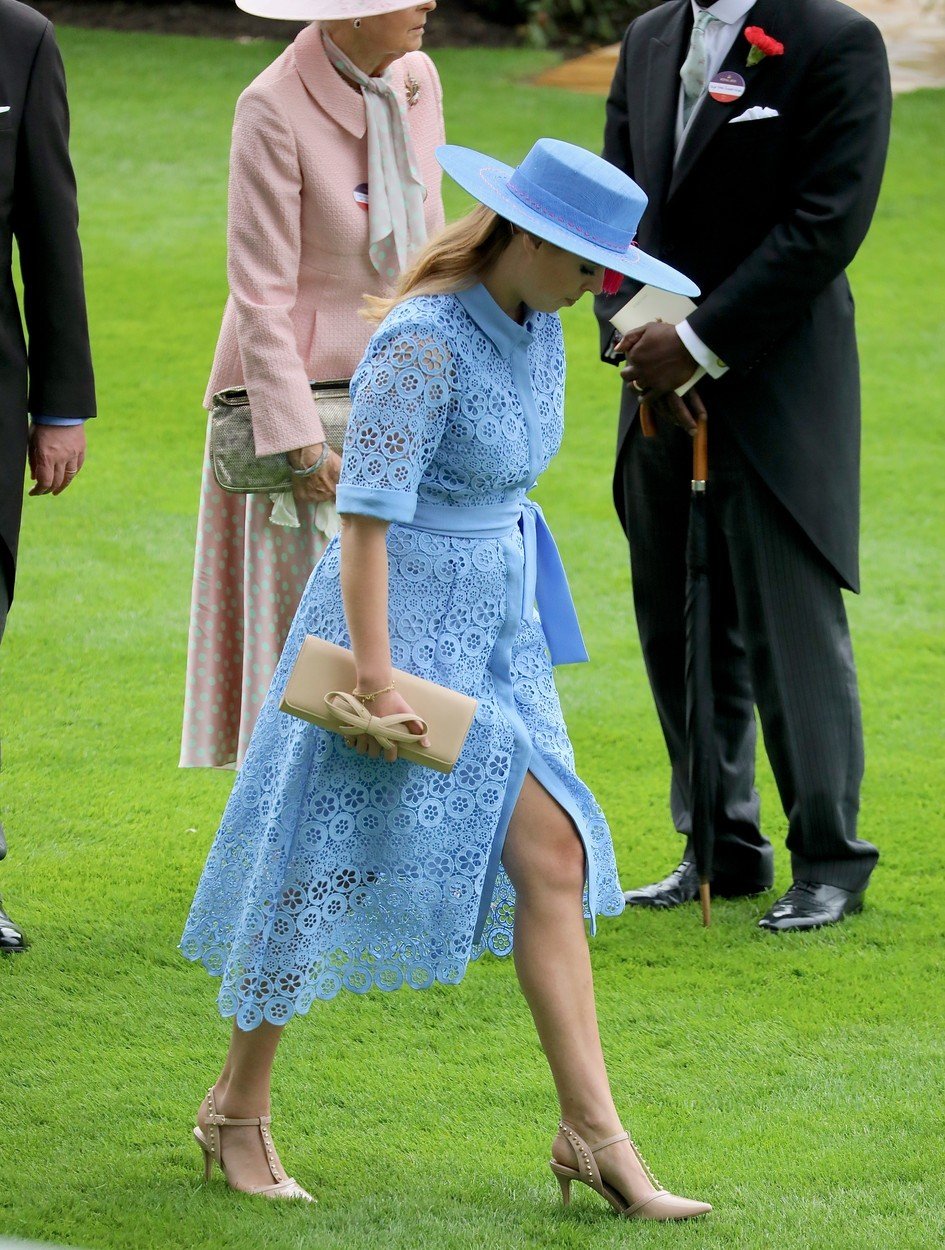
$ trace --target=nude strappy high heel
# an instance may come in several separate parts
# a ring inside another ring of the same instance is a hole
[[[584,1183],[605,1198],[620,1215],[627,1218],[650,1219],[665,1221],[687,1219],[706,1214],[713,1209],[709,1204],[674,1195],[662,1188],[627,1132],[622,1132],[589,1146],[572,1127],[561,1121],[559,1125],[559,1132],[569,1144],[575,1156],[575,1167],[570,1167],[552,1158],[550,1166],[558,1180],[561,1190],[563,1203],[566,1207],[570,1200],[570,1186],[573,1181]],[[655,1194],[637,1203],[631,1203],[623,1195],[603,1181],[595,1157],[596,1153],[623,1140],[628,1141],[646,1175],[657,1190]]]
[[[219,1166],[230,1188],[239,1189],[229,1181],[222,1156],[220,1128],[226,1126],[254,1126],[258,1127],[274,1184],[247,1188],[238,1191],[273,1199],[295,1199],[311,1202],[316,1200],[292,1178],[287,1178],[281,1173],[270,1132],[271,1116],[251,1118],[231,1118],[216,1112],[212,1088],[207,1095],[208,1114],[206,1135],[198,1125],[193,1131],[194,1136],[204,1155],[204,1180],[210,1181],[214,1160]]]

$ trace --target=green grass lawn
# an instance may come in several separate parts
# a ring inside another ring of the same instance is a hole
[[[602,1028],[620,1108],[665,1183],[714,1202],[716,1213],[696,1226],[627,1225],[585,1189],[564,1215],[546,1161],[555,1118],[552,1088],[509,962],[481,961],[459,988],[336,1000],[288,1030],[275,1083],[276,1135],[289,1168],[320,1200],[314,1209],[265,1204],[201,1184],[192,1115],[223,1054],[227,1030],[214,1011],[216,984],[174,950],[188,904],[232,777],[176,768],[203,424],[200,403],[224,299],[225,174],[231,110],[238,92],[273,55],[275,47],[64,30],[100,400],[86,472],[63,498],[27,501],[18,596],[2,651],[4,754],[1,803],[12,852],[0,871],[0,893],[36,943],[28,956],[0,962],[0,1233],[92,1247],[469,1248],[668,1246],[794,1250],[939,1246],[945,1211],[943,896],[942,543],[945,230],[945,92],[926,92],[898,100],[888,180],[874,229],[855,267],[864,375],[864,596],[850,602],[866,718],[868,761],[862,829],[884,852],[864,916],[829,932],[773,939],[754,928],[765,901],[717,903],[715,927],[703,932],[693,910],[604,921],[593,946]],[[626,551],[609,503],[617,376],[597,363],[595,328],[587,305],[565,314],[570,363],[568,439],[539,492],[563,550],[594,664],[560,673],[580,768],[610,816],[625,884],[643,883],[676,862],[665,800],[669,776],[631,619]],[[522,85],[550,58],[533,52],[441,52],[450,137],[514,159],[543,133],[599,147],[603,102]],[[766,765],[761,770],[767,829],[777,848],[779,886],[789,879],[783,819]]]

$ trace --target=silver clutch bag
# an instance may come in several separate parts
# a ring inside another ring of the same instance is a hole
[[[246,387],[231,387],[214,394],[210,417],[210,457],[215,479],[223,490],[232,493],[272,493],[292,490],[293,477],[285,453],[256,457],[250,406]],[[312,396],[329,445],[337,454],[341,454],[351,407],[349,380],[311,381]]]

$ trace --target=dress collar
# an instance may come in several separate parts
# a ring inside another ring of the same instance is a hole
[[[536,314],[527,308],[525,324],[521,325],[508,316],[495,301],[483,284],[479,283],[471,288],[457,292],[456,297],[472,319],[489,338],[503,357],[508,359],[517,349],[528,349],[534,338],[533,328]]]
[[[293,43],[297,70],[307,90],[329,117],[357,138],[364,138],[367,129],[366,106],[360,89],[355,89],[331,64],[323,43],[320,25],[316,22],[302,30]]]

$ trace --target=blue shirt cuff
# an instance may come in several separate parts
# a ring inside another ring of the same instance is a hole
[[[40,425],[63,426],[74,426],[84,424],[88,418],[62,417],[42,415],[34,415],[32,418],[33,423]]]
[[[409,523],[415,514],[418,497],[413,493],[406,493],[395,490],[376,489],[342,484],[336,490],[336,506],[339,514],[355,514],[368,516],[391,522]]]

